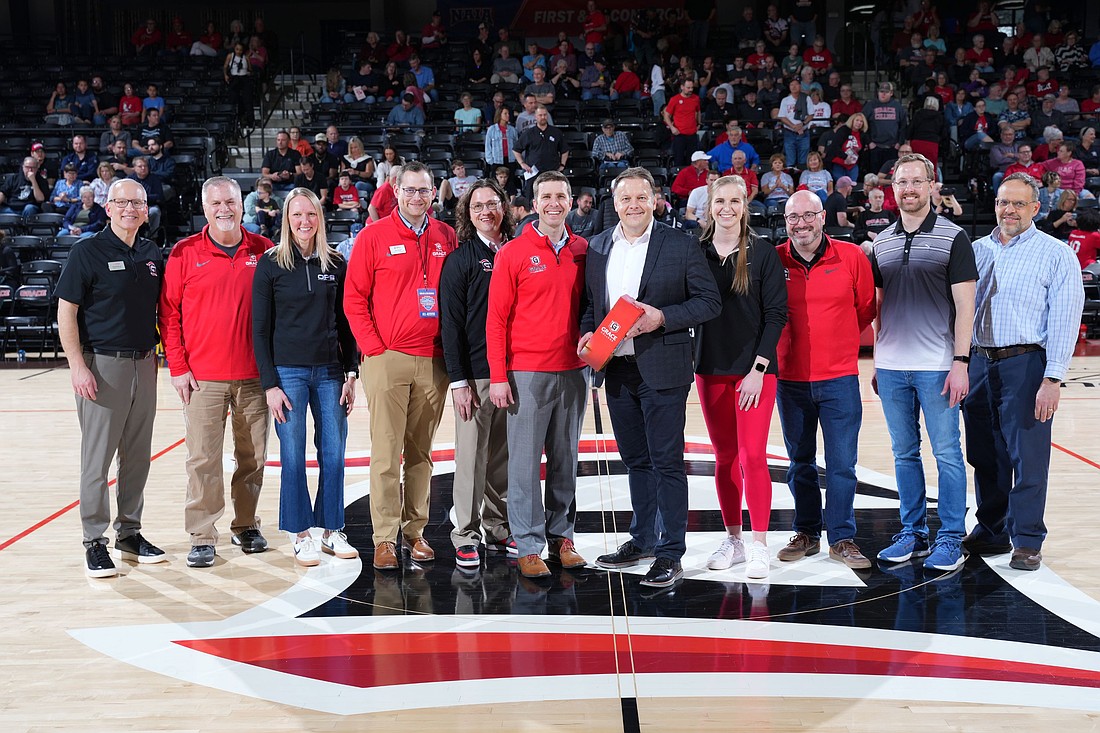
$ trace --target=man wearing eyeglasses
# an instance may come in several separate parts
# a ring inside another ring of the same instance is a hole
[[[899,158],[892,182],[900,213],[899,223],[882,231],[873,242],[872,260],[878,310],[875,356],[876,377],[873,385],[881,399],[893,449],[902,527],[890,546],[877,554],[881,561],[899,563],[923,556],[925,569],[952,571],[964,563],[961,541],[965,532],[966,476],[960,443],[959,405],[969,390],[967,371],[974,312],[975,284],[978,274],[970,241],[960,228],[931,210],[931,186],[936,170],[924,156],[913,154]],[[919,418],[922,413],[937,466],[940,529],[934,544],[929,546],[924,472],[921,464]]]
[[[396,543],[401,536],[413,562],[433,561],[436,554],[422,535],[428,520],[429,484],[433,468],[431,445],[444,408],[448,380],[441,339],[439,297],[440,278],[445,258],[457,247],[453,228],[429,217],[435,193],[431,171],[420,162],[413,161],[403,165],[396,187],[397,208],[388,216],[378,220],[357,234],[345,286],[345,310],[363,357],[363,386],[369,407],[371,440],[370,501],[374,547],[373,566],[379,570],[397,570],[400,566]]]
[[[114,520],[116,553],[122,558],[140,563],[157,563],[167,559],[163,551],[147,541],[140,532],[145,488],[151,461],[151,440],[156,407],[156,312],[164,273],[161,253],[156,244],[137,235],[146,218],[145,192],[135,181],[120,179],[109,187],[106,209],[111,223],[100,232],[75,244],[56,287],[59,336],[69,364],[81,433],[80,507],[87,576],[97,578],[118,575],[109,553],[105,533],[111,522],[108,473],[116,453],[119,461],[116,489],[117,513]]]
[[[231,498],[234,514],[231,523],[232,543],[248,554],[264,552],[269,544],[261,533],[257,507],[262,484],[270,423],[265,392],[261,386],[252,339],[252,285],[259,259],[272,244],[268,239],[242,228],[243,206],[240,186],[234,179],[220,176],[208,179],[201,188],[203,211],[208,222],[202,231],[178,241],[168,259],[160,305],[160,327],[172,383],[182,403],[187,451],[187,485],[184,521],[192,547],[186,559],[188,567],[204,568],[214,565],[219,533],[215,526],[225,510],[224,462],[223,451],[227,411],[230,415],[236,466],[231,479]]]
[[[858,435],[862,421],[858,360],[861,333],[872,322],[875,312],[874,285],[870,262],[857,245],[829,238],[823,233],[825,214],[819,197],[811,191],[796,191],[785,204],[785,220],[790,239],[776,249],[787,272],[788,318],[777,348],[778,369],[777,404],[790,464],[786,478],[795,503],[794,535],[776,557],[786,563],[819,553],[822,530],[827,530],[830,557],[856,570],[872,567],[854,540],[856,532],[854,508]],[[823,436],[826,461],[824,512],[816,460],[818,426]]]
[[[516,555],[516,545],[510,534],[506,502],[508,457],[506,411],[497,409],[489,398],[490,374],[486,351],[486,328],[489,286],[497,251],[512,237],[514,223],[504,190],[493,180],[482,179],[474,182],[467,195],[460,197],[456,209],[456,231],[460,247],[445,260],[440,283],[442,340],[455,414],[455,473],[452,493],[456,518],[451,535],[458,567],[474,573],[480,566],[480,547],[483,541],[488,551]]]
[[[962,540],[967,550],[981,554],[1012,553],[1009,564],[1014,570],[1035,571],[1042,565],[1041,548],[1046,535],[1044,516],[1049,470],[1052,422],[1059,405],[1060,387],[1068,369],[1080,325],[1084,299],[1079,264],[1070,247],[1037,229],[1033,220],[1039,209],[1039,182],[1024,173],[1013,173],[1003,180],[994,203],[998,225],[991,234],[973,243],[979,276],[969,377],[972,390],[963,402],[963,417],[966,425],[967,459],[974,469],[977,526]]]

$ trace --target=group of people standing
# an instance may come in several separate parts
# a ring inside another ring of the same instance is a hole
[[[63,344],[72,367],[82,429],[82,500],[89,575],[114,575],[104,536],[109,518],[106,469],[117,450],[121,461],[116,549],[139,562],[160,562],[165,554],[140,536],[141,493],[148,470],[155,379],[156,303],[173,382],[183,401],[187,438],[189,566],[213,564],[222,499],[221,442],[227,408],[232,412],[238,469],[233,479],[234,541],[247,553],[267,549],[255,513],[271,412],[280,439],[281,479],[280,528],[290,533],[299,565],[317,565],[323,552],[347,559],[358,555],[343,533],[343,455],[361,356],[371,435],[370,497],[375,569],[386,571],[436,558],[426,539],[434,438],[450,387],[456,417],[453,546],[458,568],[477,569],[485,551],[514,555],[525,578],[547,577],[547,561],[567,569],[587,565],[574,544],[579,436],[586,404],[585,353],[592,335],[621,298],[641,313],[604,369],[607,404],[619,454],[627,469],[633,515],[629,540],[595,562],[606,569],[651,563],[641,583],[661,589],[682,578],[688,514],[684,435],[688,392],[695,382],[715,452],[717,489],[727,535],[706,563],[714,571],[744,563],[748,578],[768,578],[771,486],[765,451],[773,408],[777,404],[790,464],[786,478],[795,499],[794,536],[776,557],[786,563],[817,553],[826,531],[830,557],[858,571],[872,565],[855,542],[856,450],[862,415],[858,362],[860,333],[877,318],[876,379],[891,437],[900,499],[901,530],[877,557],[887,563],[923,557],[926,568],[953,571],[969,552],[1012,552],[1011,567],[1032,571],[1040,566],[1051,422],[1080,320],[1083,297],[1072,251],[1034,228],[1039,188],[1026,174],[1006,177],[997,200],[998,229],[973,245],[959,228],[930,210],[932,164],[921,155],[906,155],[894,171],[901,219],[876,239],[870,261],[858,246],[825,237],[822,200],[810,191],[794,192],[784,207],[790,240],[776,248],[750,235],[747,187],[739,176],[723,176],[709,184],[707,225],[697,240],[654,220],[656,185],[647,169],[626,168],[611,187],[619,224],[587,242],[565,226],[574,201],[570,181],[558,171],[542,172],[532,184],[537,220],[517,234],[505,193],[493,179],[476,181],[456,203],[456,230],[430,217],[435,191],[430,171],[414,160],[397,179],[395,211],[359,232],[347,262],[327,245],[320,203],[304,188],[289,193],[278,245],[242,230],[240,190],[230,179],[213,178],[202,187],[209,227],[177,244],[163,269],[155,248],[135,236],[144,214],[143,190],[126,180],[112,186],[107,230],[76,245],[59,287]],[[918,430],[922,412],[939,468],[939,534],[930,542]],[[967,424],[968,458],[975,468],[978,525],[965,536],[966,483],[958,425],[960,405]],[[321,479],[311,505],[305,479],[305,405],[314,415]],[[818,427],[825,439],[824,502],[816,461]],[[752,542],[743,536],[742,506],[748,507]]]

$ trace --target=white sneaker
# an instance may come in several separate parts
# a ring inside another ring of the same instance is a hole
[[[323,552],[334,556],[341,559],[356,559],[359,555],[358,550],[348,543],[345,533],[341,531],[334,531],[327,537],[322,537],[321,542],[321,548]]]
[[[769,573],[770,555],[769,548],[763,543],[755,541],[749,549],[746,571],[747,577],[753,579],[762,579],[768,577]]]
[[[318,541],[311,537],[307,537],[303,538],[295,536],[293,547],[296,561],[300,565],[306,567],[312,567],[320,564],[320,554],[318,550]]]
[[[741,538],[727,536],[722,542],[717,550],[707,559],[706,568],[713,570],[724,570],[729,568],[733,565],[742,563],[746,561],[746,557],[744,543]]]

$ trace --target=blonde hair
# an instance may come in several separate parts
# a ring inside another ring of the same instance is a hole
[[[314,237],[312,254],[320,259],[322,272],[328,272],[333,269],[340,254],[329,246],[326,234],[323,210],[319,199],[311,190],[303,187],[297,187],[288,194],[283,204],[283,224],[278,242],[267,254],[283,269],[290,271],[295,270],[297,246],[290,233],[289,214],[290,203],[298,198],[304,198],[312,205],[318,216],[318,225]]]
[[[731,185],[737,188],[745,204],[742,216],[740,220],[740,227],[737,257],[731,291],[738,295],[747,295],[750,288],[749,265],[749,250],[754,242],[753,235],[749,227],[748,194],[746,184],[740,176],[729,175],[718,178],[708,186],[708,208],[713,200],[715,191],[722,186]],[[710,242],[713,238],[716,227],[714,217],[708,212],[708,220],[700,236],[701,241]]]

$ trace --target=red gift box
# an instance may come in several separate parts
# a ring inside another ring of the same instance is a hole
[[[598,371],[603,369],[623,340],[630,329],[640,318],[644,312],[640,307],[622,297],[620,297],[580,353],[580,357],[593,368]]]

